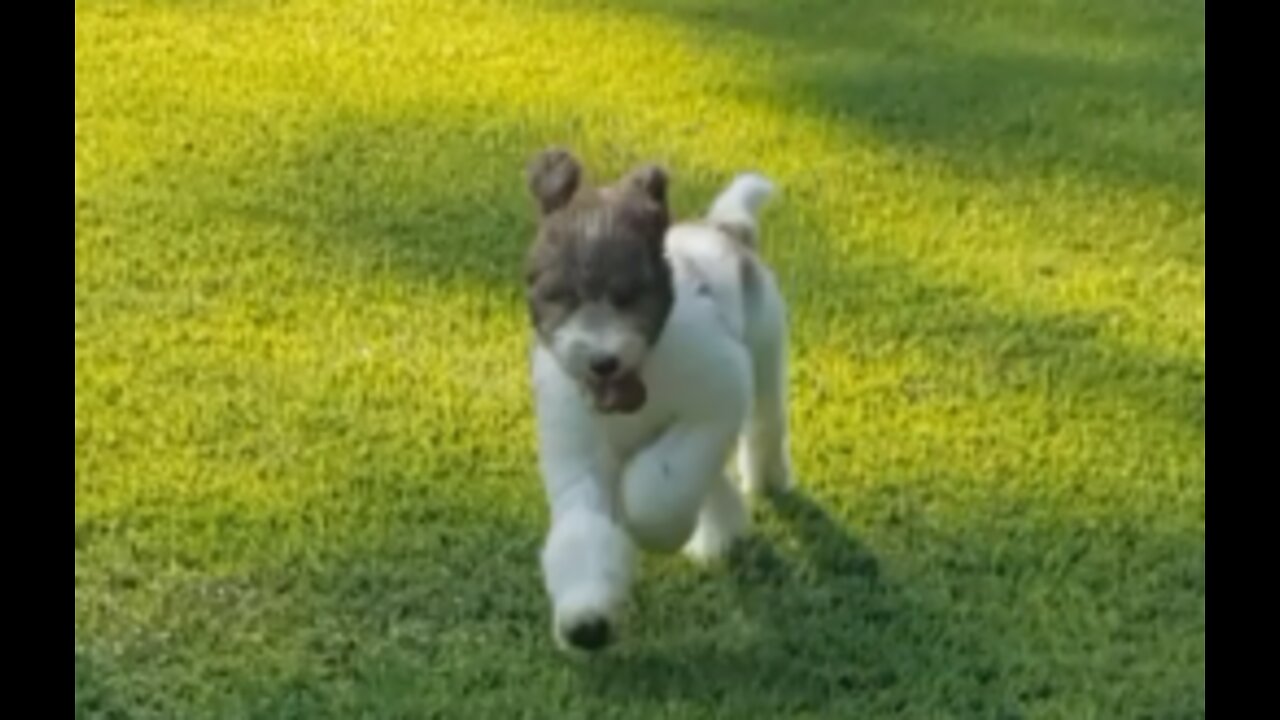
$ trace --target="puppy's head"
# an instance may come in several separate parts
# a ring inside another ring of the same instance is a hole
[[[527,183],[540,208],[539,230],[526,264],[526,295],[531,318],[539,338],[566,371],[591,394],[599,411],[631,413],[643,406],[647,395],[638,371],[665,325],[674,297],[670,270],[664,258],[663,241],[670,220],[666,197],[667,175],[660,167],[649,165],[636,168],[613,184],[592,189],[583,182],[581,165],[569,152],[555,148],[539,154],[528,167]]]

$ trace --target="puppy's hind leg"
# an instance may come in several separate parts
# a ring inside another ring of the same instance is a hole
[[[750,524],[750,515],[741,492],[727,475],[722,474],[712,485],[700,510],[697,525],[693,536],[684,548],[684,554],[699,562],[709,562],[725,556],[737,540],[747,535]]]
[[[750,494],[779,493],[791,489],[793,481],[789,450],[787,407],[787,364],[785,340],[782,328],[773,328],[771,335],[755,354],[755,390],[753,407],[739,442],[738,451],[738,467],[744,491]]]

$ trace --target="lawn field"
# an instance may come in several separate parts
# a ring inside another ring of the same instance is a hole
[[[75,2],[75,712],[77,718],[1155,718],[1205,717],[1205,5],[1203,0],[616,0],[293,0]],[[585,663],[556,652],[536,559],[548,517],[535,463],[520,263],[535,226],[521,171],[529,156],[551,143],[571,146],[599,179],[652,159],[666,164],[679,214],[696,215],[737,170],[761,169],[780,189],[765,211],[763,244],[792,306],[792,443],[799,490],[753,509],[759,532],[727,564],[701,569],[678,557],[648,557],[618,647]]]

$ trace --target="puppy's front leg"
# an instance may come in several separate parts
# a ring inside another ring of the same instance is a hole
[[[699,520],[699,514],[714,483],[720,482],[740,424],[739,420],[731,415],[719,418],[677,421],[648,446],[641,450],[622,471],[621,500],[623,516],[632,536],[647,549],[668,553],[681,548],[691,537]]]
[[[535,383],[539,462],[551,511],[551,526],[540,557],[546,589],[553,603],[553,629],[556,640],[563,646],[587,650],[597,650],[612,641],[618,616],[629,594],[635,562],[632,541],[616,520],[618,464],[571,380],[543,353],[535,356]]]
[[[599,650],[613,640],[619,613],[629,594],[635,562],[633,545],[625,532],[611,517],[608,500],[599,493],[600,482],[595,477],[583,476],[575,480],[561,484],[561,494],[553,498],[552,523],[541,557],[545,583],[553,604],[553,633],[560,646],[586,650]]]

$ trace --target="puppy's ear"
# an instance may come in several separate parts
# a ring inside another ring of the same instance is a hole
[[[667,197],[668,175],[665,169],[656,164],[648,164],[637,168],[628,173],[624,179],[624,184],[644,194],[665,208],[667,204]]]
[[[528,187],[531,193],[538,201],[543,214],[549,214],[567,205],[577,190],[581,179],[582,172],[580,162],[568,151],[561,148],[550,148],[538,154],[530,163],[526,171]]]

